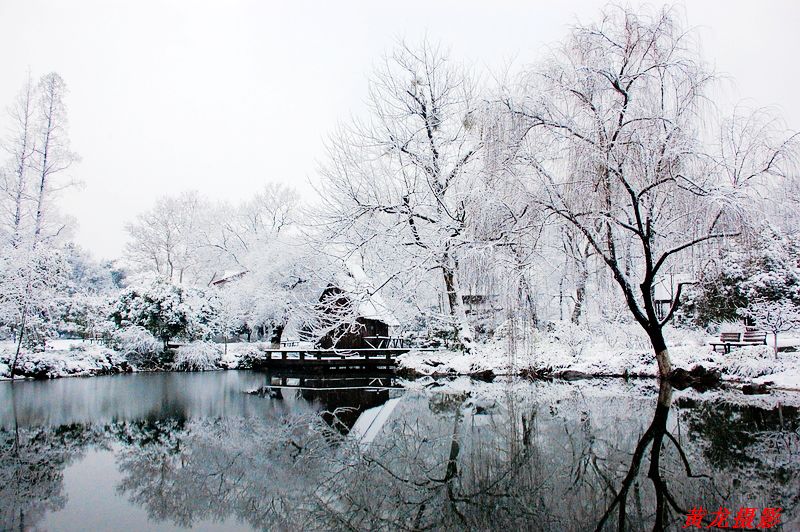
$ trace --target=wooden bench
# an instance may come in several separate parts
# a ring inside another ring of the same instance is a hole
[[[722,347],[724,353],[730,353],[731,347],[739,347],[759,345],[766,345],[766,332],[751,329],[747,329],[744,333],[736,332],[725,332],[720,334],[719,342],[711,342],[710,344],[715,352],[718,347]]]
[[[742,343],[749,345],[767,345],[766,338],[767,334],[765,331],[753,330],[746,330],[743,335],[742,339]]]

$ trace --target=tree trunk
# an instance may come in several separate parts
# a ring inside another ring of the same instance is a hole
[[[672,400],[672,386],[665,380],[661,380],[659,388],[659,397],[653,421],[651,425],[654,429],[653,434],[653,441],[651,445],[650,462],[647,476],[652,481],[656,497],[655,522],[653,528],[654,532],[663,531],[668,522],[667,487],[661,475],[660,458],[664,437],[667,432],[666,428],[669,415],[669,410]]]
[[[575,290],[574,305],[571,320],[573,323],[578,324],[583,313],[586,296],[586,286],[588,279],[589,272],[588,267],[588,262],[592,252],[591,244],[587,241],[582,249],[570,238],[568,247],[576,270]],[[568,271],[566,267],[564,272]]]
[[[578,266],[578,275],[576,281],[576,291],[575,302],[571,318],[572,323],[578,324],[580,320],[584,306],[586,291],[586,285],[588,277],[588,270],[584,264]]]
[[[775,359],[777,360],[778,358],[778,347],[777,342],[778,332],[774,332],[773,335],[773,342]]]
[[[20,100],[16,110],[20,124],[19,150],[15,172],[16,180],[14,195],[14,206],[13,225],[12,246],[16,248],[20,243],[22,236],[23,203],[25,199],[26,177],[26,172],[30,164],[28,160],[34,153],[32,134],[33,102],[33,92],[32,81],[29,73],[25,88],[24,99]]]
[[[281,324],[282,325],[277,325],[273,327],[270,340],[272,348],[279,348],[282,335],[285,325]]]
[[[648,329],[647,330],[655,355],[659,370],[659,379],[667,379],[672,371],[670,358],[661,327],[656,326]]]
[[[13,381],[15,374],[21,349],[21,344],[24,336],[26,321],[26,312],[24,312],[21,321],[19,332],[19,338],[17,339],[17,343],[14,358],[10,370],[10,379]]]
[[[442,267],[445,286],[448,298],[450,314],[453,320],[456,333],[458,340],[461,344],[464,351],[468,353],[472,350],[473,344],[473,335],[467,319],[462,296],[458,283],[456,270],[452,263],[451,259]]]
[[[38,238],[41,232],[44,214],[45,197],[48,178],[50,172],[48,168],[48,159],[50,143],[50,139],[52,128],[52,102],[48,114],[45,135],[42,147],[42,157],[40,177],[37,201],[37,208],[35,222],[35,236]]]

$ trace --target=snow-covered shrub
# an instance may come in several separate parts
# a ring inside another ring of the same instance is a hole
[[[67,376],[82,376],[110,374],[130,371],[131,367],[121,354],[96,344],[74,346],[66,350],[50,350],[38,353],[23,352],[20,357],[17,368],[16,375],[37,379],[48,379]],[[0,376],[5,377],[9,376],[8,354],[4,353],[0,357]]]
[[[264,354],[256,345],[247,343],[248,344],[237,344],[236,355],[238,358],[238,363],[236,367],[239,369],[251,369],[254,362],[263,358]]]
[[[115,331],[111,340],[111,346],[125,357],[130,363],[139,368],[157,366],[160,361],[163,344],[142,326],[132,325],[116,331]]]
[[[731,352],[724,355],[725,357],[723,371],[727,374],[742,378],[750,379],[774,373],[776,370],[776,363],[773,350],[768,346],[761,346],[743,347],[731,350]]]
[[[592,335],[590,331],[584,327],[565,320],[552,322],[549,332],[549,336],[554,340],[569,347],[570,353],[572,357],[580,357],[584,349],[592,340]]]
[[[651,343],[645,332],[638,323],[627,321],[605,322],[593,322],[589,327],[590,333],[595,342],[604,341],[609,347],[616,348],[634,349],[638,350],[642,349],[651,350]]]
[[[211,342],[201,341],[197,341],[180,347],[176,353],[174,363],[174,368],[179,370],[190,371],[202,371],[218,369],[222,354],[222,350],[219,345]]]
[[[202,291],[173,284],[164,279],[157,278],[152,280],[137,283],[125,289],[115,303],[112,313],[112,317],[116,324],[121,327],[136,325],[143,327],[165,343],[174,338],[199,339],[207,338],[212,334],[211,325],[214,320],[214,310],[210,300]]]

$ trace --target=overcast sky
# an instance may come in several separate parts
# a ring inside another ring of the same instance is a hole
[[[36,77],[53,70],[61,74],[69,88],[68,104],[72,147],[83,159],[71,172],[85,186],[64,196],[62,209],[78,218],[76,241],[99,257],[114,258],[121,253],[125,240],[124,224],[152,205],[159,196],[194,188],[209,197],[237,201],[269,181],[287,183],[308,194],[323,152],[322,142],[337,124],[364,108],[366,81],[376,61],[401,37],[413,42],[424,35],[447,46],[454,58],[492,71],[512,60],[522,65],[537,60],[544,46],[562,38],[573,21],[595,19],[605,1],[433,1],[376,2],[156,1],[0,0],[0,47],[3,51],[3,74],[0,80],[0,109],[8,105],[19,90],[29,68]],[[734,81],[724,98],[749,100],[750,105],[774,105],[782,112],[790,128],[799,129],[800,39],[800,2],[700,1],[682,3],[688,24],[698,29],[705,58]],[[5,131],[7,120],[2,115],[0,123]]]

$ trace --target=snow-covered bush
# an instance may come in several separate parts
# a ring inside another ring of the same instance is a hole
[[[594,341],[603,340],[608,346],[613,348],[642,349],[651,350],[650,341],[645,332],[638,323],[620,320],[613,322],[606,322],[600,321],[591,323],[588,328],[588,332]]]
[[[174,363],[174,368],[179,370],[190,371],[201,371],[214,370],[220,368],[219,363],[222,356],[222,350],[218,344],[204,341],[197,341],[180,347],[176,353]]]
[[[133,365],[140,368],[154,366],[158,365],[161,357],[162,347],[162,343],[143,327],[135,325],[131,325],[122,329],[115,331],[112,337],[111,342],[112,347],[124,356]]]
[[[263,351],[260,350],[256,344],[238,344],[239,349],[236,350],[236,355],[238,358],[237,369],[251,369],[255,361],[263,359],[264,355]]]
[[[69,376],[84,376],[110,374],[130,371],[131,367],[123,356],[115,351],[95,344],[73,346],[66,350],[50,350],[38,353],[24,352],[20,357],[15,375],[37,379],[48,379]],[[10,353],[4,351],[0,356],[0,377],[9,377],[10,369]]]
[[[112,317],[118,326],[123,327],[134,325],[143,327],[166,344],[173,338],[200,339],[207,338],[212,334],[211,325],[214,319],[214,310],[209,300],[202,291],[173,284],[166,280],[159,278],[134,284],[123,291],[113,309]]]
[[[754,239],[737,241],[734,249],[727,250],[717,262],[713,262],[704,268],[699,285],[689,290],[688,299],[689,307],[694,311],[696,323],[705,326],[713,322],[736,321],[740,316],[742,310],[756,302],[774,302],[789,300],[800,305],[800,269],[797,264],[800,259],[800,244],[797,239],[785,235],[777,228],[765,222],[757,229]]]
[[[586,328],[566,320],[560,320],[552,323],[549,332],[549,336],[554,340],[569,347],[569,350],[572,357],[580,357],[584,349],[590,342],[592,338],[591,332]]]
[[[776,364],[773,351],[769,346],[753,346],[732,349],[730,353],[725,354],[725,361],[723,371],[728,374],[741,378],[752,379],[773,373],[776,369]]]

